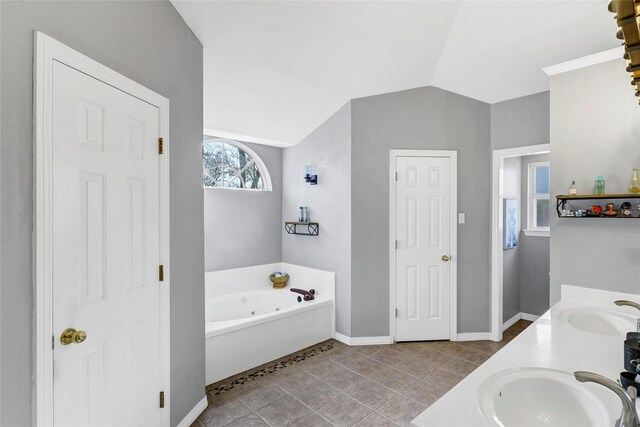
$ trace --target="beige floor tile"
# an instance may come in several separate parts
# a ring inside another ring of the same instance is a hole
[[[318,413],[327,419],[333,424],[337,426],[352,426],[373,411],[366,406],[345,395],[343,395],[334,400],[319,410]]]
[[[338,397],[343,393],[323,381],[319,379],[297,390],[292,393],[295,397],[313,409],[316,410]]]
[[[295,398],[290,395],[288,395],[258,410],[257,412],[270,426],[274,427],[287,426],[302,418],[311,412],[311,409]]]
[[[199,417],[200,421],[207,427],[222,426],[227,424],[251,412],[249,408],[239,400],[232,397],[218,399],[211,405],[205,409]]]
[[[397,392],[399,392],[417,381],[419,379],[415,377],[391,367],[386,367],[369,376],[371,379],[380,384]]]
[[[368,377],[383,368],[387,366],[381,362],[368,357],[356,360],[349,363],[345,366],[355,372],[366,377]]]
[[[422,342],[403,342],[394,344],[391,348],[393,350],[408,356],[414,356],[427,349],[433,347],[433,342],[427,341]]]
[[[302,366],[302,369],[319,378],[326,376],[333,372],[337,370],[342,369],[342,366],[334,362],[328,358],[322,358],[324,359],[314,360]]]
[[[441,366],[441,368],[447,371],[460,375],[465,376],[469,374],[476,369],[479,365],[456,357],[452,357],[452,358]]]
[[[400,362],[389,365],[415,377],[421,378],[437,369],[443,363],[435,363],[431,361],[420,358],[410,357]]]
[[[337,370],[326,376],[322,378],[325,382],[337,389],[343,391],[348,388],[360,382],[366,381],[366,378],[346,368],[343,367],[339,370]]]
[[[395,397],[397,393],[381,385],[369,380],[359,383],[345,390],[345,394],[373,409],[375,409]]]
[[[379,414],[374,412],[374,413],[370,414],[362,420],[356,424],[356,427],[393,427],[398,425],[387,418]]]
[[[409,426],[411,421],[418,415],[426,409],[426,407],[406,397],[400,395],[381,407],[376,411],[382,415],[403,426]]]
[[[406,355],[398,352],[387,348],[374,353],[371,357],[372,358],[386,364],[390,365],[395,363],[399,363],[407,359],[409,357]]]
[[[352,347],[354,350],[362,354],[369,356],[385,348],[389,348],[389,345],[365,345],[363,346],[356,346]]]
[[[268,427],[268,424],[264,422],[261,417],[254,413],[249,414],[244,416],[234,421],[225,427],[245,427],[264,426]]]
[[[465,376],[449,372],[443,369],[438,369],[424,377],[423,380],[428,382],[445,390],[449,390],[459,383]]]
[[[425,381],[418,381],[418,382],[409,387],[402,392],[402,395],[428,407],[445,394],[449,390],[443,389]]]
[[[433,344],[432,348],[443,353],[454,356],[458,354],[463,351],[465,347],[454,342],[448,341],[438,341]]]
[[[333,425],[317,413],[313,412],[297,421],[290,426],[294,427],[330,427]]]
[[[317,380],[317,378],[301,368],[287,368],[274,379],[277,384],[285,390],[290,393],[311,383]]]
[[[249,387],[244,392],[237,395],[237,398],[252,410],[256,410],[288,394],[287,392],[281,388],[278,384],[273,381],[269,381]]]
[[[458,354],[457,357],[464,360],[480,365],[481,364],[491,357],[491,355],[485,352],[480,351],[473,348],[465,348],[465,350]]]

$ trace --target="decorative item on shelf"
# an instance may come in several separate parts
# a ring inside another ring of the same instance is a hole
[[[604,195],[605,193],[605,182],[602,176],[597,176],[594,186],[594,194],[597,195]]]
[[[636,89],[635,95],[640,97],[640,31],[638,23],[640,16],[640,4],[632,0],[612,0],[607,7],[609,11],[616,14],[614,18],[616,21],[618,29],[616,37],[624,42],[625,52],[623,56],[627,63],[626,71],[630,73],[632,78],[631,83]]]
[[[604,215],[609,217],[613,217],[618,215],[618,212],[614,210],[614,204],[612,203],[607,203],[606,205],[606,209],[604,213]]]
[[[619,214],[623,217],[630,217],[634,216],[632,214],[631,203],[629,202],[625,202],[623,203],[622,203]]]
[[[597,217],[602,216],[602,211],[603,213],[602,207],[599,205],[592,205],[589,210],[586,211],[586,215],[584,216],[591,217]]]
[[[303,206],[299,208],[298,222],[303,223],[309,223],[308,207],[304,206]]]
[[[631,181],[629,187],[629,192],[635,194],[640,193],[640,180],[638,177],[638,168],[633,168],[633,172]]]
[[[575,217],[575,213],[573,210],[567,209],[562,209],[560,215],[562,217]]]
[[[574,182],[573,180],[569,188],[569,195],[576,195],[577,193],[577,189],[575,184],[575,180]]]
[[[273,272],[269,277],[271,281],[273,284],[273,288],[285,288],[289,279],[289,275],[287,273],[281,272]]]
[[[317,185],[318,181],[318,179],[317,175],[314,175],[312,170],[312,166],[310,165],[305,165],[304,167],[303,174],[304,180],[311,185]]]

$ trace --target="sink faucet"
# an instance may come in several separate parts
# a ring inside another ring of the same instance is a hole
[[[584,371],[577,371],[573,373],[577,380],[581,382],[593,382],[601,385],[611,390],[621,399],[623,408],[620,418],[615,422],[615,427],[638,427],[640,424],[636,408],[635,401],[637,394],[637,390],[631,386],[626,390],[615,382],[601,375],[595,373]]]
[[[640,310],[640,304],[637,303],[632,301],[626,300],[617,300],[613,302],[618,306],[628,306],[633,307],[639,310]],[[640,318],[638,318],[637,321],[637,332],[640,332]]]

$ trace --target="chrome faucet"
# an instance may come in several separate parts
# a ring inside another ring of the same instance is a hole
[[[613,302],[615,303],[614,304],[618,306],[629,306],[637,309],[640,310],[640,304],[637,303],[632,301],[626,300],[617,300]],[[640,318],[638,318],[637,321],[637,332],[640,332]]]
[[[626,390],[615,382],[601,375],[595,373],[584,371],[577,371],[573,373],[577,380],[581,382],[593,382],[601,385],[611,390],[621,399],[623,408],[620,418],[615,422],[615,427],[638,427],[640,424],[637,411],[636,409],[635,400],[637,396],[637,390],[631,386]]]

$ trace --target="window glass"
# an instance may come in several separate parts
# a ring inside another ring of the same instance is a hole
[[[536,199],[536,227],[549,227],[549,199]]]
[[[261,171],[253,158],[241,148],[226,140],[209,140],[204,143],[202,151],[203,161],[203,183],[204,187],[213,188],[222,188],[245,189],[264,190],[264,184]]]
[[[549,165],[540,165],[535,167],[535,187],[534,191],[538,194],[545,194],[549,193]]]

